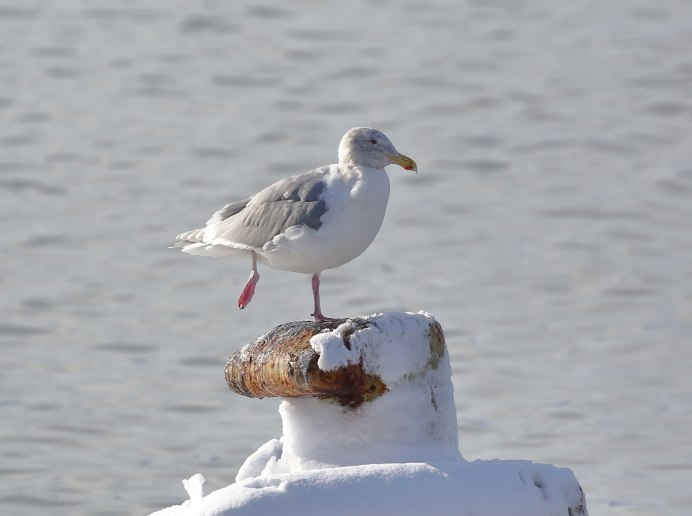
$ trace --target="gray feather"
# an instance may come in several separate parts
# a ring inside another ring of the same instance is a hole
[[[252,197],[241,201],[237,201],[226,205],[221,209],[214,213],[211,218],[207,221],[207,225],[222,221],[236,214],[245,208],[247,204],[252,198]]]

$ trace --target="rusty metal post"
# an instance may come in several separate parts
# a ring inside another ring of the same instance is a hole
[[[319,333],[332,330],[345,323],[348,327],[342,331],[344,345],[350,350],[349,337],[355,331],[366,328],[370,323],[362,319],[331,319],[321,322],[301,321],[291,322],[280,325],[255,341],[247,345],[230,357],[225,368],[226,381],[231,390],[248,397],[316,397],[335,401],[343,405],[356,406],[365,401],[378,397],[386,391],[387,387],[378,376],[365,372],[362,362],[327,371],[320,370],[317,364],[319,356],[310,344],[310,338]]]

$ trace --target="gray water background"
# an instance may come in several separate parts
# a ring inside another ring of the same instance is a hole
[[[264,270],[253,304],[239,312],[234,303],[248,273],[248,262],[185,256],[166,248],[178,232],[201,225],[215,209],[283,177],[334,161],[339,138],[351,126],[370,125],[385,131],[399,149],[419,162],[418,175],[390,166],[392,193],[384,226],[372,246],[353,262],[323,275],[323,308],[328,315],[347,316],[389,310],[425,310],[435,315],[445,329],[452,359],[462,453],[468,459],[530,459],[572,468],[584,488],[592,515],[687,515],[692,504],[692,218],[692,3],[681,0],[551,1],[310,2],[2,0],[0,4],[0,284],[0,514],[139,515],[186,499],[180,480],[199,471],[207,477],[206,492],[230,484],[244,458],[266,440],[281,434],[277,400],[246,400],[227,391],[222,373],[227,355],[281,322],[307,317],[312,308],[308,276]]]

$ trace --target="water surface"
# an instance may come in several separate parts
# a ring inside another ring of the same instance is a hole
[[[180,480],[200,471],[207,477],[207,492],[229,484],[246,455],[281,432],[276,400],[244,400],[228,392],[223,379],[224,360],[233,351],[281,322],[307,317],[311,310],[309,277],[264,270],[254,302],[242,313],[234,305],[250,263],[185,256],[166,249],[175,234],[203,223],[215,209],[287,175],[335,161],[338,139],[356,124],[377,126],[420,165],[416,176],[391,166],[392,193],[385,224],[373,245],[354,262],[323,275],[323,310],[334,317],[419,308],[435,314],[445,329],[453,363],[462,452],[466,458],[532,459],[572,468],[584,488],[592,515],[684,514],[691,507],[692,339],[692,15],[688,1],[528,2],[483,1],[355,2],[337,7],[312,3],[55,0],[51,2],[4,0],[0,8],[0,222],[5,247],[0,268],[0,367],[0,514],[141,514],[185,499]]]

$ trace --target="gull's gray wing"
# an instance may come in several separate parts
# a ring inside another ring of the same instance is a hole
[[[330,167],[323,167],[306,173],[281,180],[271,185],[247,200],[229,204],[214,214],[203,230],[202,243],[223,245],[248,249],[261,249],[264,244],[271,241],[274,237],[285,232],[289,227],[303,225],[316,230],[321,226],[321,218],[328,209],[323,196]]]

